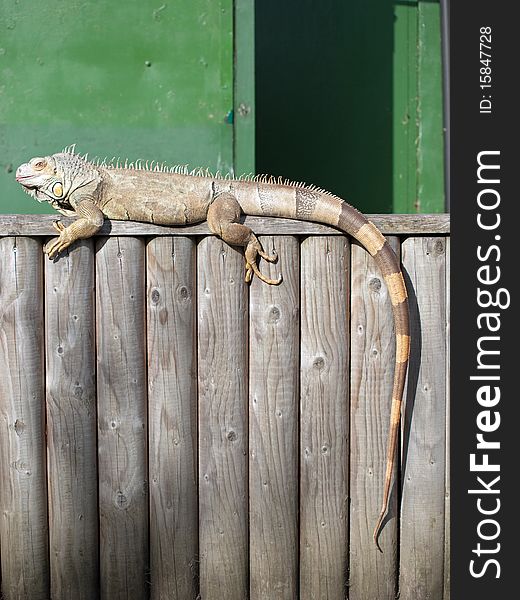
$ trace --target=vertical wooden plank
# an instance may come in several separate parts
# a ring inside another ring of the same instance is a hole
[[[397,488],[394,484],[389,513],[393,517],[386,522],[379,540],[384,553],[378,551],[373,541],[373,531],[380,511],[386,463],[386,453],[390,414],[395,354],[394,325],[391,304],[386,285],[380,271],[371,257],[361,246],[352,244],[351,370],[351,439],[350,462],[351,475],[350,490],[351,502],[350,513],[350,578],[349,597],[353,600],[364,600],[371,597],[380,600],[394,599],[396,594],[397,528]],[[397,238],[388,238],[394,249],[398,248]]]
[[[404,243],[402,251],[403,263],[410,277],[416,297],[417,310],[412,306],[411,339],[421,340],[420,357],[420,369],[415,382],[411,367],[408,386],[413,394],[408,396],[404,422],[403,447],[403,490],[401,510],[400,579],[400,600],[419,600],[442,597],[444,587],[445,469],[446,413],[446,238],[408,238]],[[414,406],[409,405],[412,397]]]
[[[200,596],[205,600],[222,597],[231,600],[244,600],[248,595],[247,471],[247,450],[248,444],[247,413],[247,286],[244,281],[244,256],[217,238],[207,237],[198,246],[198,339],[199,383],[199,492]]]
[[[136,238],[112,238],[99,240],[97,244],[96,269],[96,296],[98,360],[97,366],[99,470],[100,550],[101,598],[111,599],[140,600],[147,597],[148,537],[148,522],[146,440],[147,435],[146,402],[144,275],[144,242]]]
[[[56,600],[73,598],[90,600],[99,594],[97,458],[96,388],[94,290],[94,263],[93,242],[89,240],[76,245],[73,251],[65,254],[56,261],[45,260],[46,383],[47,411],[49,513],[50,560],[51,568],[51,597]]]
[[[300,600],[322,599],[337,600],[343,599],[347,588],[348,548],[348,475],[349,395],[349,245],[345,236],[309,237],[301,244],[301,368],[300,506]]]
[[[150,563],[151,597],[155,600],[179,600],[198,597],[198,570],[197,565],[198,543],[197,472],[197,395],[195,343],[195,243],[191,238],[171,237],[157,237],[147,244],[147,321],[149,425],[150,519]]]
[[[267,598],[296,599],[298,592],[298,456],[299,320],[299,249],[297,238],[279,236],[275,238],[263,238],[262,243],[270,254],[275,247],[280,259],[276,265],[267,265],[264,260],[260,266],[267,276],[276,278],[280,271],[283,275],[283,282],[278,286],[270,286],[255,278],[251,287],[250,328],[250,505],[251,599],[256,600]]]
[[[2,596],[6,600],[47,600],[49,596],[49,576],[45,436],[45,399],[44,395],[42,246],[38,240],[22,237],[0,238],[0,374],[0,479],[0,503],[1,519],[0,523]]]
[[[450,522],[450,502],[451,498],[450,481],[450,394],[450,272],[451,268],[450,259],[450,238],[446,238],[446,438],[445,463],[446,467],[445,482],[445,531],[444,564],[444,591],[443,600],[450,600],[451,595],[450,591],[451,569],[450,555],[451,549]]]

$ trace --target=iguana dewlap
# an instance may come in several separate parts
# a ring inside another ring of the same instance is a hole
[[[184,167],[144,166],[140,163],[110,164],[90,162],[76,153],[73,147],[51,156],[34,158],[17,168],[16,179],[28,193],[41,202],[48,202],[63,215],[78,217],[73,223],[66,227],[58,221],[54,224],[60,235],[48,244],[45,251],[52,259],[77,240],[94,235],[102,227],[104,219],[128,220],[166,225],[184,225],[208,220],[209,229],[229,244],[245,247],[246,281],[250,281],[253,273],[268,284],[275,284],[281,281],[266,278],[257,267],[258,255],[271,262],[277,257],[267,255],[251,229],[240,222],[241,215],[280,217],[317,222],[333,226],[356,238],[375,259],[387,284],[394,315],[396,339],[396,358],[392,398],[391,419],[382,507],[374,533],[376,544],[387,509],[396,452],[402,399],[410,348],[408,302],[405,284],[397,257],[379,230],[358,211],[336,196],[319,188],[262,176],[242,179],[214,176],[201,170],[189,172]]]

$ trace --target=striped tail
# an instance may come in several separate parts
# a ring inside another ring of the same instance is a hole
[[[406,287],[398,259],[381,232],[358,211],[338,197],[324,190],[299,184],[280,184],[265,182],[251,182],[243,188],[247,193],[240,195],[240,189],[236,190],[244,214],[282,217],[328,224],[338,228],[358,240],[373,257],[381,271],[387,285],[392,305],[395,326],[396,342],[396,357],[392,398],[390,427],[386,463],[386,471],[381,512],[374,531],[374,541],[380,551],[378,539],[388,507],[396,454],[402,401],[410,350],[409,313]]]
[[[401,407],[410,351],[409,315],[407,291],[399,262],[394,252],[380,231],[360,213],[348,204],[342,203],[341,211],[338,219],[337,226],[359,241],[373,257],[381,271],[387,285],[392,305],[395,326],[396,344],[396,352],[389,435],[387,450],[386,469],[381,511],[373,535],[377,547],[381,551],[378,540],[384,519],[388,509],[390,492],[396,457],[401,411]]]

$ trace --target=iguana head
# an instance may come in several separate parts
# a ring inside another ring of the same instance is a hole
[[[70,195],[76,190],[98,180],[97,173],[95,167],[80,156],[73,153],[64,151],[50,156],[42,157],[35,157],[18,167],[16,171],[16,181],[21,184],[26,192],[40,202],[48,202],[57,209],[72,210],[70,202]]]

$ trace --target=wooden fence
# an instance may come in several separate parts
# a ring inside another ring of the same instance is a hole
[[[380,539],[384,553],[377,552],[371,536],[381,503],[394,357],[393,321],[385,284],[368,253],[332,228],[290,221],[247,218],[267,249],[280,255],[277,265],[260,264],[271,277],[283,273],[282,285],[244,284],[244,256],[209,234],[206,225],[173,229],[133,223],[107,223],[98,237],[81,243],[54,263],[43,257],[42,244],[52,233],[51,216],[0,216],[0,528],[2,593],[5,600],[221,599],[384,600],[442,600],[449,597],[449,518],[447,367],[448,329],[449,222],[447,216],[371,216],[401,254],[411,291],[412,351],[398,480],[392,494],[391,513]]]

